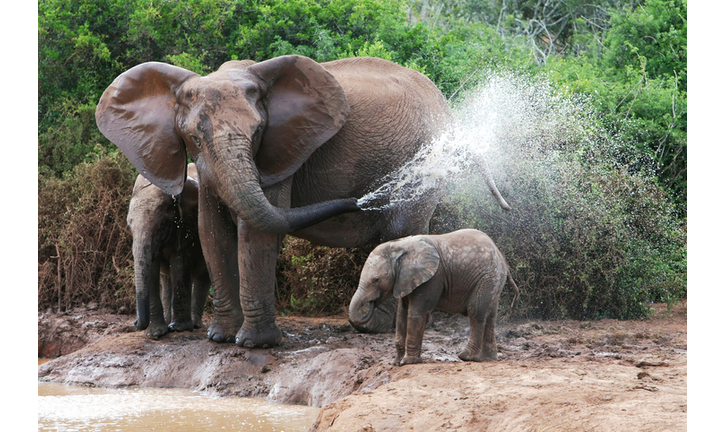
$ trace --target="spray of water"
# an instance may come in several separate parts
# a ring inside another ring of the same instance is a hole
[[[472,178],[481,178],[480,160],[484,159],[497,161],[513,149],[527,148],[542,152],[570,141],[578,140],[585,134],[586,122],[582,121],[589,113],[582,102],[556,95],[545,81],[534,82],[509,74],[492,74],[484,83],[471,90],[453,108],[455,120],[442,134],[418,152],[413,159],[396,171],[384,178],[381,186],[359,199],[358,203],[364,210],[379,210],[415,199],[435,188],[469,183]],[[496,161],[492,166],[500,167]]]
[[[414,200],[434,188],[438,187],[447,179],[460,173],[464,159],[458,153],[460,149],[465,150],[460,139],[456,139],[456,129],[451,127],[439,137],[428,145],[422,148],[413,158],[395,172],[385,177],[381,186],[358,200],[358,205],[365,210],[381,210],[405,201]]]

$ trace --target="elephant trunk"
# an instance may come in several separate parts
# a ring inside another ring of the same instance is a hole
[[[227,158],[218,162],[221,166],[216,172],[220,187],[220,197],[239,218],[259,230],[275,234],[284,234],[300,230],[337,215],[361,210],[355,198],[333,200],[296,208],[283,208],[272,205],[265,195],[260,184],[260,176],[252,159],[246,156],[231,158]]]
[[[143,239],[134,239],[133,250],[135,279],[137,316],[135,325],[138,330],[143,330],[147,328],[150,322],[151,306],[151,301],[150,290],[159,285],[160,267],[158,260],[154,260]]]
[[[360,288],[355,293],[351,301],[349,309],[349,318],[352,323],[356,325],[364,325],[371,320],[375,307],[375,299],[370,299],[368,295]]]

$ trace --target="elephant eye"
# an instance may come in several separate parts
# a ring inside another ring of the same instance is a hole
[[[375,284],[379,282],[379,277],[375,276],[377,277],[375,277],[372,279],[372,283]]]
[[[193,139],[195,143],[198,148],[201,148],[201,144],[200,139],[196,136],[192,134],[191,133],[191,138]]]
[[[259,97],[259,89],[255,86],[249,86],[244,89],[244,92],[247,98],[251,99],[255,99]]]

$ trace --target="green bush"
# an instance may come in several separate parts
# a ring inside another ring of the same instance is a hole
[[[65,173],[71,172],[74,167],[83,162],[91,162],[102,156],[112,153],[118,150],[99,131],[95,121],[95,115],[96,103],[78,105],[70,101],[65,101],[57,110],[62,120],[40,132],[38,138],[38,166],[41,179],[60,177]]]
[[[595,104],[608,128],[637,147],[638,151],[648,153],[656,163],[655,174],[670,191],[670,199],[676,203],[680,216],[686,212],[687,126],[686,7],[686,3],[679,0],[647,0],[638,8],[612,11],[610,26],[602,43],[605,48],[603,54],[597,55],[593,52],[576,57],[569,56],[552,59],[545,69],[553,82],[562,90],[588,96]]]
[[[631,158],[618,158],[620,152],[635,156],[636,150],[607,132],[587,102],[560,97],[545,81],[533,82],[508,77],[490,81],[506,90],[488,91],[498,108],[497,123],[490,126],[496,136],[488,152],[489,163],[498,187],[514,209],[509,213],[502,212],[496,202],[486,194],[487,188],[480,178],[472,175],[453,185],[433,224],[434,231],[442,232],[465,227],[477,228],[489,234],[507,257],[522,293],[519,313],[527,317],[590,319],[607,318],[644,318],[651,302],[675,302],[686,296],[686,234],[665,191],[658,186],[655,178],[630,165]]]

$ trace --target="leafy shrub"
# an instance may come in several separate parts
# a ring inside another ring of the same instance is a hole
[[[277,292],[276,307],[279,313],[317,316],[332,315],[344,312],[357,288],[360,273],[366,259],[373,247],[355,248],[331,248],[313,245],[305,240],[288,236],[284,242],[277,264]]]
[[[670,197],[677,205],[679,214],[684,216],[686,208],[687,152],[687,97],[686,2],[678,0],[647,0],[638,7],[611,11],[610,23],[602,42],[605,51],[600,55],[595,55],[595,50],[577,57],[569,56],[553,59],[545,68],[559,89],[588,96],[596,105],[609,129],[633,143],[640,152],[646,152],[656,161],[655,174],[670,191]]]
[[[115,147],[101,134],[96,125],[95,118],[96,103],[76,105],[70,101],[66,101],[61,106],[56,108],[56,112],[60,114],[62,120],[40,132],[38,139],[38,164],[39,172],[42,178],[55,177],[61,177],[64,173],[69,172],[77,165],[83,162],[90,162],[100,157],[116,151]]]
[[[494,137],[487,153],[496,183],[514,210],[507,215],[502,212],[495,201],[480,193],[487,189],[481,179],[472,174],[452,185],[449,195],[434,220],[433,229],[438,232],[467,227],[477,228],[489,234],[507,257],[521,292],[520,314],[531,317],[588,319],[645,317],[651,302],[674,302],[686,295],[686,235],[675,216],[674,208],[666,194],[646,171],[632,166],[630,157],[617,157],[618,153],[636,154],[636,150],[607,133],[585,101],[560,98],[545,81],[534,82],[508,77],[491,83],[478,97],[491,98],[487,105],[497,107],[496,122],[488,125]]]

